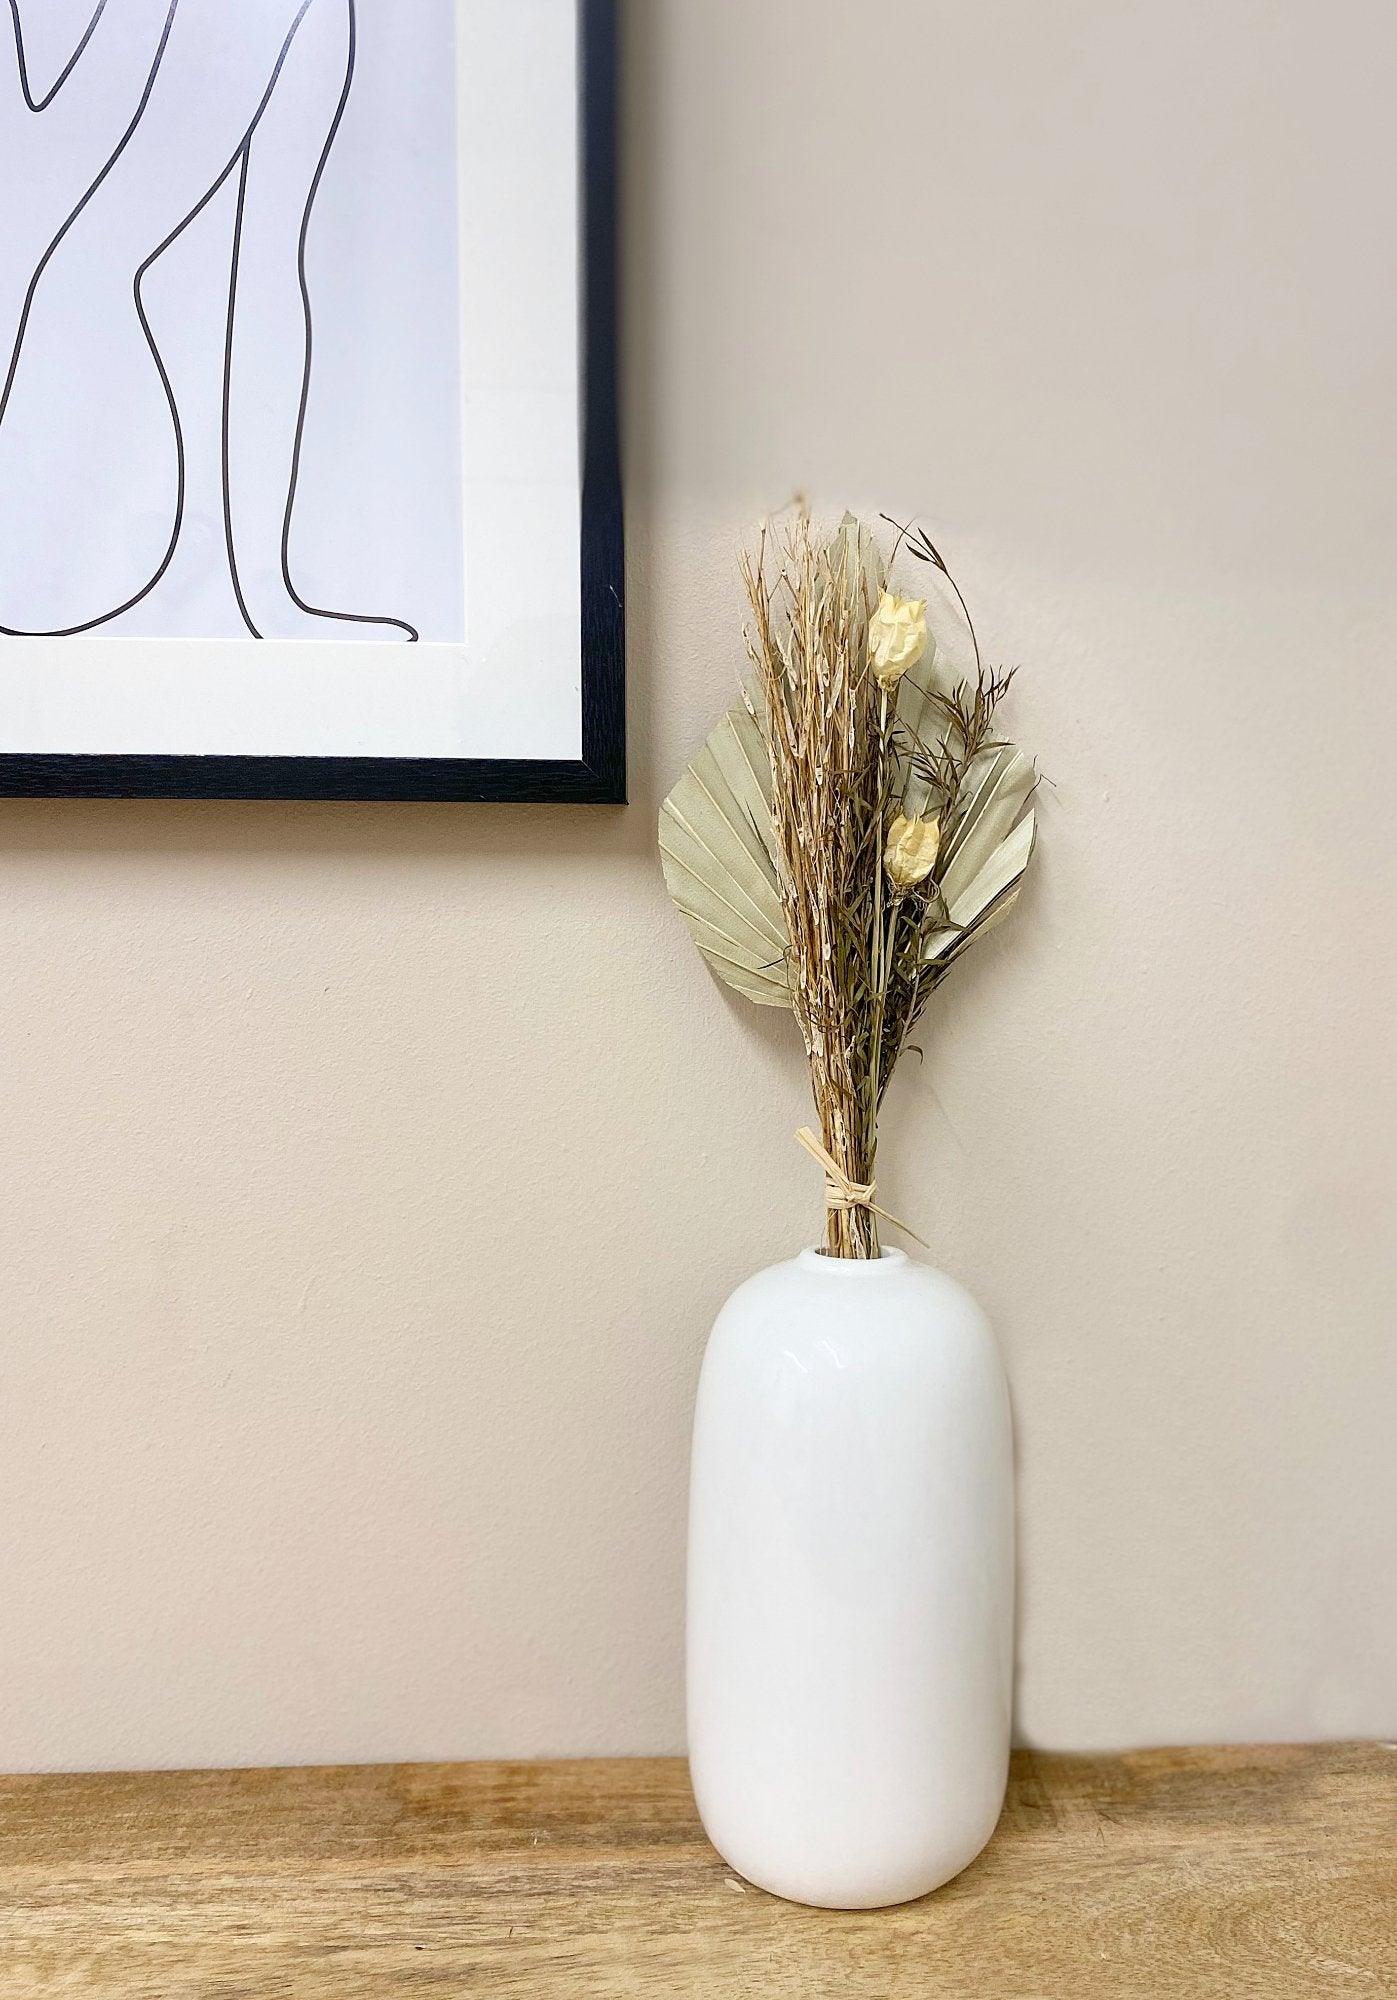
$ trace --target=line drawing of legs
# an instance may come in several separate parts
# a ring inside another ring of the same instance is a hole
[[[312,605],[298,590],[292,576],[291,544],[312,379],[315,321],[306,273],[306,244],[317,194],[344,116],[353,82],[357,42],[356,0],[319,0],[288,54],[282,80],[241,154],[229,296],[223,412],[224,518],[229,560],[241,616],[254,637],[327,637],[325,621],[371,628],[370,637],[416,641],[418,633],[408,622]],[[304,200],[287,201],[286,186],[305,189]]]
[[[29,284],[62,221],[72,213],[117,150],[151,77],[170,12],[170,0],[105,0],[89,15],[74,47],[62,41],[63,19],[72,27],[74,17],[65,10],[39,12],[26,0],[30,30],[38,29],[38,62],[53,78],[46,89],[38,88],[19,0],[8,0],[14,59],[4,45],[11,39],[0,16],[0,243],[0,385],[8,370]]]
[[[144,277],[234,176],[238,187],[237,218],[229,251],[228,324],[223,388],[227,549],[246,629],[260,637],[350,636],[414,639],[407,622],[311,606],[291,581],[291,528],[310,379],[313,326],[303,256],[315,197],[353,82],[354,0],[266,0],[233,10],[171,0],[130,121],[35,263],[0,388],[0,632],[62,637],[100,629],[155,591],[174,557],[185,515],[185,444],[181,413],[142,295]],[[106,42],[102,31],[123,0],[103,0],[56,85],[38,99],[20,67],[25,116],[87,86]],[[280,157],[294,163],[298,185],[276,184],[259,172],[259,132],[277,106]],[[317,108],[308,133],[299,132],[282,78],[293,61],[304,101]],[[266,380],[255,383],[238,357],[243,340]],[[24,54],[16,0],[11,0],[18,62]],[[289,206],[296,229],[275,217]]]
[[[15,48],[18,80],[25,105],[32,114],[41,114],[47,110],[63,89],[86,50],[106,10],[108,0],[98,0],[94,12],[75,49],[46,93],[39,99],[34,96],[30,81],[23,27],[18,0],[9,0]]]

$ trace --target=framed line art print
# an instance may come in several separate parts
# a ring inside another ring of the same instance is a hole
[[[615,0],[0,0],[0,217],[0,794],[619,802],[624,796],[622,541],[615,354]]]

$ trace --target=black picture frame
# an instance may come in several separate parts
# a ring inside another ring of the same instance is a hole
[[[582,297],[580,321],[582,468],[581,519],[582,754],[579,760],[244,755],[0,753],[0,796],[66,797],[623,804],[626,796],[624,555],[617,370],[617,192],[618,0],[578,0],[581,159],[579,164]]]

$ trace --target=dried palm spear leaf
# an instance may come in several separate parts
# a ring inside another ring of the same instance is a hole
[[[975,938],[984,935],[1007,915],[1017,899],[1034,849],[1037,817],[1027,806],[1038,780],[1032,760],[1008,745],[984,752],[971,767],[957,799],[955,821],[941,858],[938,883],[948,923],[925,937],[922,958],[939,979]]]
[[[787,939],[780,897],[771,809],[771,767],[763,731],[745,704],[729,710],[680,779],[661,810],[659,842],[666,885],[705,958],[719,978],[760,1005],[790,1007],[785,958]],[[921,960],[936,983],[972,942],[1004,918],[1016,901],[1033,852],[1037,822],[1028,803],[1037,781],[1034,765],[1023,753],[1007,746],[984,751],[971,767],[955,801],[936,874],[946,921],[925,934]],[[918,727],[926,728],[928,709],[920,694],[910,691]],[[922,811],[923,795],[911,797],[911,810]]]
[[[791,1007],[786,967],[787,934],[780,898],[771,811],[771,772],[767,746],[758,722],[744,705],[729,710],[683,774],[661,810],[659,842],[664,876],[672,899],[688,923],[699,949],[721,979],[760,1005]]]

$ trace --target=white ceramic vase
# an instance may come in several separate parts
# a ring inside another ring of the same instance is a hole
[[[894,1249],[877,1261],[840,1261],[810,1250],[742,1284],[718,1315],[703,1365],[695,1422],[690,1506],[687,1645],[689,1754],[697,1804],[709,1838],[737,1873],[796,1902],[853,1910],[921,1897],[963,1870],[990,1837],[1003,1802],[1010,1738],[1013,1619],[1012,1453],[1007,1388],[993,1335],[979,1307],[954,1281]]]

